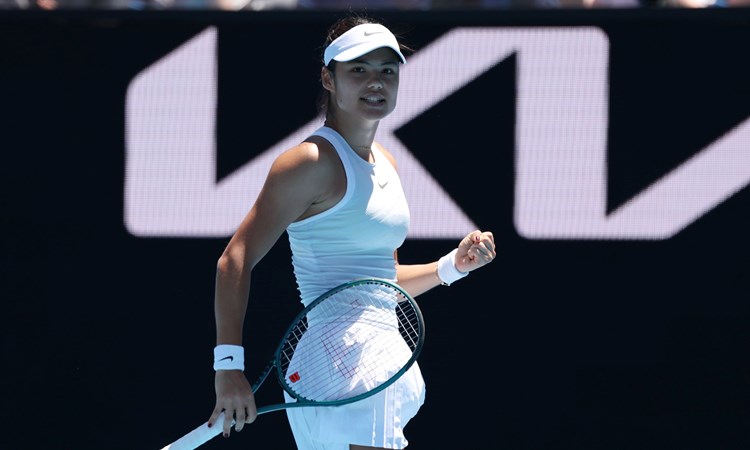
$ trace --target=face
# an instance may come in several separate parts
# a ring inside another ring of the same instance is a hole
[[[331,94],[331,100],[337,110],[360,117],[367,120],[378,120],[383,118],[393,111],[396,105],[399,80],[399,59],[395,52],[388,48],[380,48],[349,62],[336,62],[335,67],[335,73],[332,79],[324,68],[323,85]]]

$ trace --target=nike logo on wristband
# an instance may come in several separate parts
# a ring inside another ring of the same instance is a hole
[[[229,359],[231,361],[233,361],[233,356],[228,356],[223,358],[218,361],[219,362]]]

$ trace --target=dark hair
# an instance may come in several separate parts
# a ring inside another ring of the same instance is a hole
[[[355,27],[360,25],[373,23],[380,24],[377,21],[365,15],[367,14],[350,11],[347,16],[340,19],[328,28],[323,45],[320,52],[320,56],[319,60],[322,61],[325,50],[332,42],[346,32]],[[330,92],[321,87],[321,91],[318,97],[317,107],[319,113],[323,114],[327,113],[330,97]],[[336,61],[331,60],[327,67],[332,75],[335,71]],[[412,50],[400,43],[398,43],[403,52],[409,52]]]

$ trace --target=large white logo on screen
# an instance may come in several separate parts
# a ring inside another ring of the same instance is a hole
[[[511,55],[518,53],[516,146],[515,224],[519,234],[532,239],[664,239],[673,235],[750,183],[750,119],[744,122],[651,185],[608,215],[606,211],[608,98],[608,39],[599,29],[588,27],[558,28],[457,28],[414,55],[403,69],[399,105],[393,115],[381,123],[378,139],[397,156],[413,215],[410,238],[457,238],[476,227],[392,132]],[[216,28],[209,28],[140,73],[132,82],[127,93],[125,217],[126,228],[136,236],[225,236],[231,234],[258,194],[270,164],[279,153],[302,140],[322,123],[314,119],[221,181],[215,182],[216,144],[214,139],[217,77]]]

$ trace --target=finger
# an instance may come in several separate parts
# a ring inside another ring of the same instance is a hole
[[[478,245],[474,246],[469,250],[469,254],[470,258],[477,262],[487,263],[493,260],[495,256],[495,252],[493,250],[483,243]]]
[[[240,432],[243,429],[244,425],[247,421],[247,408],[243,408],[239,410],[236,416],[236,422],[234,428],[236,432]]]
[[[479,245],[472,247],[473,252],[473,256],[486,258],[486,257],[490,256],[491,252],[486,246],[482,245]]]
[[[223,426],[223,432],[222,430],[223,437],[227,438],[230,436],[233,419],[235,412],[233,411],[225,411],[225,416]]]
[[[487,231],[484,232],[479,230],[476,230],[467,236],[473,244],[477,244],[481,242],[492,242],[494,245],[494,237],[492,233]]]
[[[489,241],[483,242],[483,245],[486,249],[489,257],[490,255],[493,259],[496,255],[496,249],[494,243],[494,242],[487,240]]]
[[[208,427],[211,428],[217,421],[223,409],[216,405],[209,419],[208,420]]]
[[[476,237],[481,235],[481,231],[479,230],[474,230],[468,234],[463,238],[459,244],[459,246],[463,246],[468,247],[476,243]]]
[[[469,249],[484,254],[490,254],[494,251],[493,244],[490,240],[486,239],[481,239],[472,245]]]
[[[248,409],[246,410],[247,416],[245,422],[246,423],[253,423],[257,417],[257,413],[254,408],[253,410]]]
[[[485,232],[480,235],[480,239],[477,240],[477,245],[483,246],[485,248],[492,254],[495,250],[494,237],[491,232]]]

